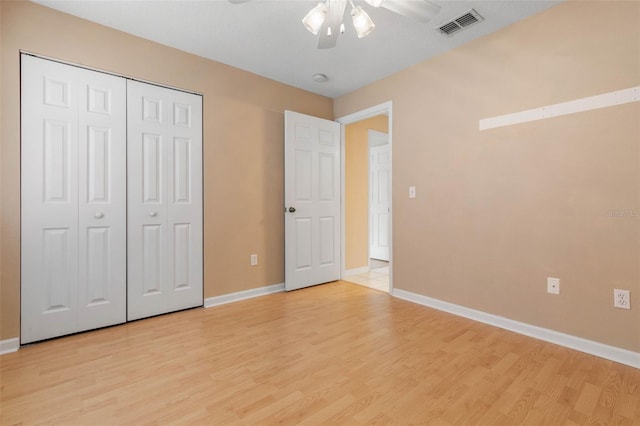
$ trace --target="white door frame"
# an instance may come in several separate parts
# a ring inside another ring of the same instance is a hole
[[[389,294],[393,294],[393,194],[393,187],[392,183],[393,175],[393,132],[392,125],[393,121],[392,116],[392,100],[336,119],[335,121],[341,124],[341,153],[343,161],[345,157],[345,126],[353,123],[384,114],[388,115],[388,133],[391,164],[390,185],[390,199],[389,234],[391,237],[389,241]],[[345,268],[346,262],[345,219],[346,215],[345,204],[345,161],[341,163],[341,214],[343,219],[341,222],[341,278],[346,277],[346,272]]]

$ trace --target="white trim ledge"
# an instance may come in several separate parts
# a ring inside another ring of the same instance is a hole
[[[534,121],[582,112],[640,101],[640,86],[635,86],[630,88],[555,104],[509,114],[507,114],[479,120],[479,131]]]
[[[393,289],[393,296],[408,301],[466,318],[501,328],[534,338],[552,343],[640,369],[640,353],[612,346],[528,324],[458,305],[414,293],[399,289]]]
[[[285,290],[284,283],[278,284],[242,291],[208,298],[204,300],[204,307],[207,308],[253,298],[270,294],[282,292]]]
[[[17,352],[20,346],[20,342],[19,338],[11,338],[13,339],[8,339],[0,341],[0,355],[16,352]]]

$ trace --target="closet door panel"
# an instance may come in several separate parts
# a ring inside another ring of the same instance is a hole
[[[79,331],[125,322],[126,318],[126,127],[126,81],[122,78],[86,70],[80,70],[79,131],[79,251]]]
[[[168,280],[165,269],[167,261],[166,202],[166,181],[165,176],[166,148],[166,100],[162,98],[162,89],[158,87],[136,82],[127,82],[128,96],[128,143],[127,147],[128,193],[128,319],[133,320],[167,312],[167,300],[166,291]]]
[[[21,82],[22,97],[21,110],[22,133],[21,156],[21,282],[21,343],[27,343],[74,332],[77,326],[78,305],[77,301],[78,283],[78,199],[77,195],[78,175],[77,161],[78,149],[77,127],[78,123],[78,88],[74,73],[69,73],[68,66],[23,55]]]
[[[21,342],[26,343],[126,321],[126,281],[125,165],[126,88],[124,79],[22,54],[21,59],[21,133]]]
[[[128,244],[128,320],[202,305],[202,121],[202,100],[200,96],[142,83],[128,81],[128,222],[130,238]]]
[[[167,211],[170,236],[169,253],[170,262],[169,266],[170,286],[169,309],[174,310],[197,306],[203,304],[202,285],[203,279],[202,232],[202,97],[182,92],[172,91],[169,130],[172,143],[168,152],[169,158],[169,169]]]

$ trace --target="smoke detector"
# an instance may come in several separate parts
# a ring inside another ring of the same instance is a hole
[[[328,81],[328,77],[324,74],[318,73],[313,75],[313,80],[318,83],[322,83]]]

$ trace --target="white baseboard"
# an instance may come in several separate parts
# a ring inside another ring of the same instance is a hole
[[[393,289],[393,296],[398,298],[487,324],[491,325],[541,340],[549,342],[583,352],[633,367],[640,368],[640,353],[612,346],[532,325],[476,310],[403,290]]]
[[[13,339],[8,339],[0,341],[0,355],[14,352],[18,351],[18,350],[20,346],[20,342],[19,338],[11,338]]]
[[[368,266],[357,268],[346,270],[344,270],[342,276],[344,277],[356,275],[368,272],[370,270]]]
[[[204,307],[208,308],[220,305],[248,299],[284,291],[284,283],[272,285],[243,291],[208,298],[204,300]]]

